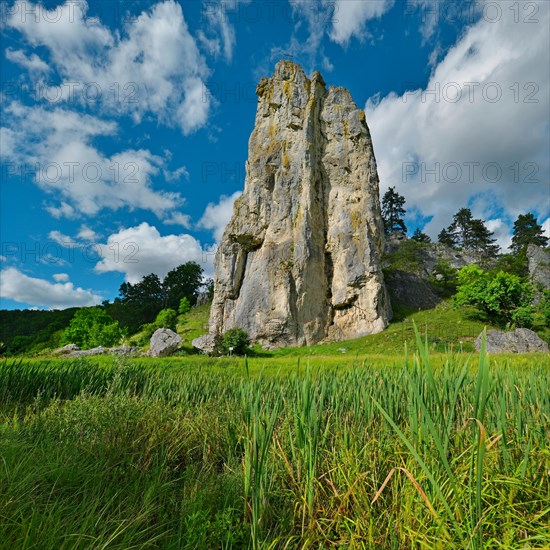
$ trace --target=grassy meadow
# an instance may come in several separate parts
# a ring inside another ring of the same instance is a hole
[[[396,355],[312,353],[310,358],[285,356],[234,358],[179,357],[162,359],[91,358],[87,360],[8,359],[0,363],[0,547],[16,549],[143,548],[191,549],[362,548],[413,549],[550,548],[550,465],[548,355],[482,357],[471,353],[433,353],[420,336],[413,350]]]

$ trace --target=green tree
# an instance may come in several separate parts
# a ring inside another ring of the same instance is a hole
[[[396,191],[394,187],[390,187],[384,195],[382,202],[382,215],[385,233],[389,234],[395,231],[406,233],[408,232],[403,219],[406,212],[404,208],[405,198]]]
[[[184,297],[181,298],[178,309],[179,314],[183,315],[189,313],[191,310],[191,305],[188,298],[184,296]]]
[[[115,299],[114,303],[107,306],[107,309],[114,319],[118,320],[120,324],[128,329],[130,333],[137,332],[142,325],[153,322],[159,311],[163,308],[164,296],[163,285],[159,278],[156,274],[152,273],[143,277],[139,282],[134,284],[125,282],[119,287],[119,296]]]
[[[460,306],[464,305],[471,306],[482,312],[491,320],[497,324],[504,325],[514,323],[520,326],[529,326],[529,310],[532,318],[532,306],[533,290],[530,284],[522,281],[521,277],[501,271],[495,274],[484,271],[474,264],[462,268],[458,274],[458,282],[457,293],[453,298],[456,305]]]
[[[180,301],[182,297],[187,297],[191,305],[195,305],[202,284],[203,269],[195,262],[187,262],[170,271],[165,277],[162,285],[164,294],[164,307],[178,309]]]
[[[220,343],[220,350],[222,354],[229,355],[244,355],[248,349],[250,341],[247,332],[241,328],[233,328],[225,332],[222,337]]]
[[[463,248],[471,248],[473,228],[472,227],[473,217],[470,209],[466,208],[462,208],[453,216],[453,220],[447,231],[453,236],[457,246]]]
[[[387,255],[387,259],[389,262],[389,268],[396,270],[402,270],[408,272],[418,272],[422,265],[422,245],[414,240],[410,239],[401,241],[392,252]]]
[[[490,271],[495,274],[501,271],[517,275],[522,278],[526,277],[528,274],[528,261],[525,248],[516,254],[502,254],[498,259]]]
[[[536,309],[537,313],[541,318],[541,325],[547,328],[550,328],[550,290],[545,289],[539,302]]]
[[[438,258],[433,270],[432,275],[436,283],[442,283],[444,288],[447,288],[451,285],[455,285],[457,280],[457,276],[458,270],[451,265],[449,261],[443,258]]]
[[[138,283],[134,284],[125,282],[120,287],[119,291],[120,297],[120,301],[126,304],[132,304],[134,303],[155,305],[162,304],[164,297],[163,285],[156,274],[152,273],[145,276]]]
[[[411,239],[416,241],[420,243],[431,243],[431,238],[426,234],[419,229],[421,228],[416,228],[416,229]]]
[[[177,312],[172,309],[168,308],[160,311],[156,317],[154,325],[158,328],[166,328],[171,330],[176,331],[177,321]]]
[[[170,271],[162,281],[155,273],[143,277],[138,283],[133,284],[125,282],[120,286],[119,295],[112,304],[107,306],[109,313],[132,333],[137,332],[144,325],[153,323],[158,313],[163,309],[169,308],[178,311],[181,298],[186,297],[191,305],[195,304],[202,284],[202,268],[195,262],[187,262]]]
[[[482,255],[484,259],[492,259],[496,258],[501,248],[496,244],[496,239],[493,237],[494,233],[489,230],[481,219],[473,219],[471,223],[471,239],[468,248]]]
[[[544,234],[542,226],[538,224],[537,219],[531,212],[524,215],[519,215],[517,219],[514,223],[512,242],[510,249],[516,254],[526,250],[527,247],[530,243],[542,247],[548,246],[549,239]]]
[[[451,248],[455,248],[457,244],[457,240],[455,236],[447,229],[443,228],[445,229],[442,229],[438,236],[438,242],[447,246]]]
[[[16,353],[31,353],[40,349],[59,347],[61,333],[69,324],[78,308],[72,308],[63,310],[0,310],[0,332],[1,338],[5,345],[7,354]],[[13,347],[12,340],[19,336],[26,336],[24,340],[19,339]]]
[[[485,259],[493,259],[498,255],[499,247],[495,243],[494,235],[486,226],[483,220],[473,218],[472,211],[468,208],[462,208],[453,216],[453,220],[448,228],[442,230],[439,235],[439,242],[447,245],[453,248],[460,248],[479,253]]]
[[[88,307],[77,310],[73,318],[63,333],[61,340],[62,345],[73,343],[84,349],[100,346],[110,346],[116,344],[120,339],[122,335],[118,322],[114,321],[104,308],[98,306],[96,307]]]

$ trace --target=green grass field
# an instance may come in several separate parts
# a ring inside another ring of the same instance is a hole
[[[360,344],[345,353],[330,354],[332,344],[312,348],[310,358],[285,356],[286,351],[249,359],[192,357],[126,360],[104,357],[78,361],[8,360],[0,363],[0,547],[13,549],[138,548],[198,549],[353,548],[549,548],[550,482],[548,355],[482,357],[454,351],[429,353],[419,338],[414,351],[394,355],[368,354]]]

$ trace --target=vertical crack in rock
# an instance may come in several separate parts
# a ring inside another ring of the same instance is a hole
[[[383,229],[380,211],[378,178],[371,138],[363,111],[357,108],[349,92],[343,88],[327,87],[318,71],[309,80],[300,66],[288,61],[280,61],[272,78],[262,79],[256,91],[259,99],[255,125],[250,138],[245,190],[235,204],[233,216],[226,229],[215,259],[215,289],[210,320],[210,331],[214,336],[234,327],[244,328],[255,342],[265,345],[310,345],[325,339],[347,339],[381,331],[387,326],[390,313],[382,272]]]

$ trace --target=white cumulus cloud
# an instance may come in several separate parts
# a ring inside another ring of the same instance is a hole
[[[177,235],[173,234],[162,236],[157,228],[144,222],[137,226],[123,229],[109,236],[106,243],[97,245],[97,251],[102,258],[95,266],[95,271],[99,273],[114,272],[123,273],[126,281],[134,284],[140,281],[143,276],[153,273],[162,278],[172,269],[188,261],[195,261],[204,269],[206,275],[211,275],[213,266],[213,253],[202,249],[200,242],[190,235],[186,234]]]
[[[93,141],[96,137],[115,135],[118,131],[117,125],[86,114],[79,113],[60,107],[49,110],[41,106],[25,106],[18,102],[11,102],[5,109],[4,123],[9,125],[10,148],[3,152],[5,160],[11,163],[13,172],[35,170],[35,183],[54,198],[55,202],[47,205],[47,210],[55,217],[75,217],[79,214],[94,215],[101,209],[140,208],[154,212],[160,218],[183,203],[183,199],[178,193],[153,190],[152,181],[165,167],[165,160],[146,149],[129,149],[107,156],[94,145]]]
[[[86,290],[76,286],[70,281],[52,283],[43,279],[31,277],[12,267],[0,271],[0,294],[2,298],[9,299],[36,307],[45,307],[49,309],[62,309],[73,307],[93,306],[101,303],[102,297],[90,290]],[[62,277],[59,281],[65,280]]]
[[[354,36],[360,39],[364,38],[366,31],[366,22],[375,18],[379,18],[385,13],[391,9],[396,0],[336,0],[334,7],[334,16],[332,19],[332,28],[330,31],[330,38],[335,42],[342,45],[348,44],[351,38]]]
[[[220,241],[223,235],[224,231],[232,216],[234,202],[240,197],[242,193],[241,191],[237,191],[230,196],[221,195],[218,202],[219,203],[209,203],[206,208],[198,224],[199,228],[204,228],[212,231],[216,242]]]
[[[55,68],[63,80],[58,89],[48,92],[47,97],[57,97],[61,100],[89,102],[90,96],[109,111],[129,114],[138,122],[145,114],[152,113],[161,123],[179,127],[184,134],[192,133],[206,124],[210,108],[210,100],[203,92],[203,82],[210,73],[185,20],[181,5],[173,0],[157,3],[127,24],[124,32],[113,31],[96,18],[87,16],[88,5],[85,0],[69,1],[49,11],[42,5],[23,0],[18,0],[11,9],[7,24],[20,32],[31,46],[45,48],[49,53],[50,67]],[[20,51],[11,54],[11,58],[21,63],[39,65],[39,60]]]
[[[78,233],[76,237],[85,241],[91,242],[95,241],[99,237],[97,233],[92,229],[86,225],[84,223],[80,228]]]
[[[381,100],[367,102],[366,111],[379,168],[382,194],[391,185],[407,198],[407,208],[433,217],[425,230],[433,237],[450,222],[453,214],[461,207],[470,206],[475,216],[491,220],[502,244],[506,244],[508,238],[499,224],[511,225],[519,214],[532,211],[544,219],[550,210],[549,190],[550,172],[548,151],[550,146],[548,107],[550,100],[550,79],[548,57],[550,49],[550,4],[542,2],[538,4],[538,24],[516,22],[513,11],[503,9],[501,18],[493,23],[484,17],[468,29],[434,69],[427,87],[403,95],[391,94]]]
[[[47,73],[51,70],[47,63],[44,62],[35,52],[30,55],[26,55],[23,50],[14,50],[11,48],[6,48],[6,58],[14,63],[15,63],[26,69],[32,73]]]

